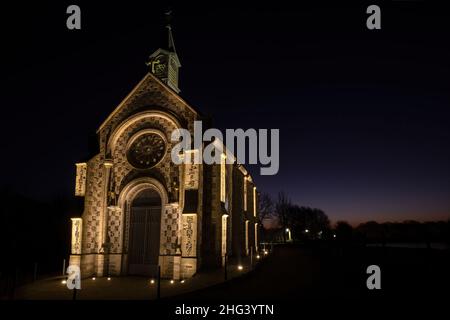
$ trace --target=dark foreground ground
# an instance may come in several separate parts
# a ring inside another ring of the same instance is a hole
[[[293,313],[305,314],[312,312],[318,315],[345,313],[351,311],[360,318],[361,313],[354,311],[358,308],[364,309],[365,314],[392,312],[392,307],[399,308],[403,315],[413,312],[416,307],[420,307],[432,315],[439,309],[446,308],[450,295],[450,262],[448,250],[439,250],[392,248],[341,248],[315,244],[308,246],[283,245],[276,247],[270,256],[262,261],[254,270],[225,282],[191,292],[187,290],[180,294],[165,296],[160,300],[134,302],[130,301],[100,302],[49,302],[32,303],[31,308],[47,306],[51,309],[62,303],[64,309],[94,308],[97,312],[120,313],[143,309],[159,312],[163,319],[170,315],[177,319],[174,312],[178,305],[192,306],[207,305],[219,307],[220,304],[274,304],[279,317],[286,318]],[[139,290],[134,291],[130,285],[125,293],[122,287],[116,287],[122,282],[116,281],[117,285],[111,284],[106,288],[107,292],[96,290],[90,299],[143,299]],[[366,286],[367,275],[366,267],[375,264],[381,268],[381,290],[368,290]],[[10,308],[21,308],[23,303],[9,302]],[[27,291],[25,287],[18,291],[25,297]],[[149,295],[149,299],[155,298]]]
[[[228,282],[177,297],[177,300],[211,300],[215,301],[234,300],[253,300],[298,301],[302,299],[359,299],[369,299],[376,298],[389,300],[396,299],[429,300],[434,298],[441,299],[450,292],[450,265],[449,252],[442,250],[395,248],[330,248],[318,246],[307,247],[288,245],[276,248],[271,257],[262,263],[252,272]],[[366,284],[368,276],[366,270],[369,265],[378,265],[381,270],[381,290],[368,290]]]

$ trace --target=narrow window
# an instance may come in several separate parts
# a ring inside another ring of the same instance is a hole
[[[253,213],[255,218],[257,214],[257,208],[256,204],[257,204],[256,198],[257,192],[256,193],[256,188],[254,185],[253,190]]]
[[[244,211],[247,211],[247,183],[248,177],[245,176],[244,179],[243,191],[244,195]]]
[[[249,222],[247,219],[245,222],[245,245],[246,255],[250,254],[249,253]]]
[[[225,163],[226,158],[225,154],[223,154],[221,155],[220,174],[220,200],[225,203],[226,193],[226,161]]]

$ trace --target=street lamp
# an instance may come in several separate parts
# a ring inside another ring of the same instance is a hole
[[[288,239],[286,240],[290,242],[291,240],[292,242],[291,232],[292,231],[288,228],[286,228],[286,232],[288,235]]]

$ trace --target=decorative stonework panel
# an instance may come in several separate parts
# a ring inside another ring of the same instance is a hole
[[[173,255],[177,253],[177,247],[179,235],[179,208],[178,204],[169,204],[165,207],[161,223],[160,253],[160,254],[165,255]]]
[[[82,219],[80,218],[73,218],[71,219],[72,223],[72,227],[71,248],[71,252],[73,255],[82,253],[81,247],[82,245]]]
[[[75,196],[84,196],[85,194],[86,186],[87,168],[87,164],[85,163],[77,163],[76,166],[76,181],[75,192]]]
[[[101,226],[102,214],[101,216],[103,193],[103,167],[101,155],[98,155],[88,162],[87,169],[86,194],[85,195],[85,209],[83,215],[84,226],[83,239],[83,253],[98,253],[100,246],[98,242]]]
[[[199,186],[199,164],[195,164],[191,163],[193,164],[185,164],[185,170],[184,179],[185,183],[184,184],[185,190],[197,190]]]
[[[197,246],[197,214],[182,214],[182,226],[181,243],[182,257],[197,257],[197,252],[196,248]]]
[[[120,207],[108,207],[108,232],[110,247],[110,253],[122,253],[122,215]]]
[[[197,267],[197,258],[190,258],[182,257],[181,260],[180,272],[180,276],[182,279],[191,277],[196,273]]]

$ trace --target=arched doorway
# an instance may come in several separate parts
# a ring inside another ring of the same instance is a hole
[[[130,231],[128,257],[128,265],[129,263],[128,273],[132,275],[137,275],[156,276],[157,272],[159,255],[162,202],[160,195],[154,188],[146,188],[139,192],[134,198],[131,203],[130,210]]]

